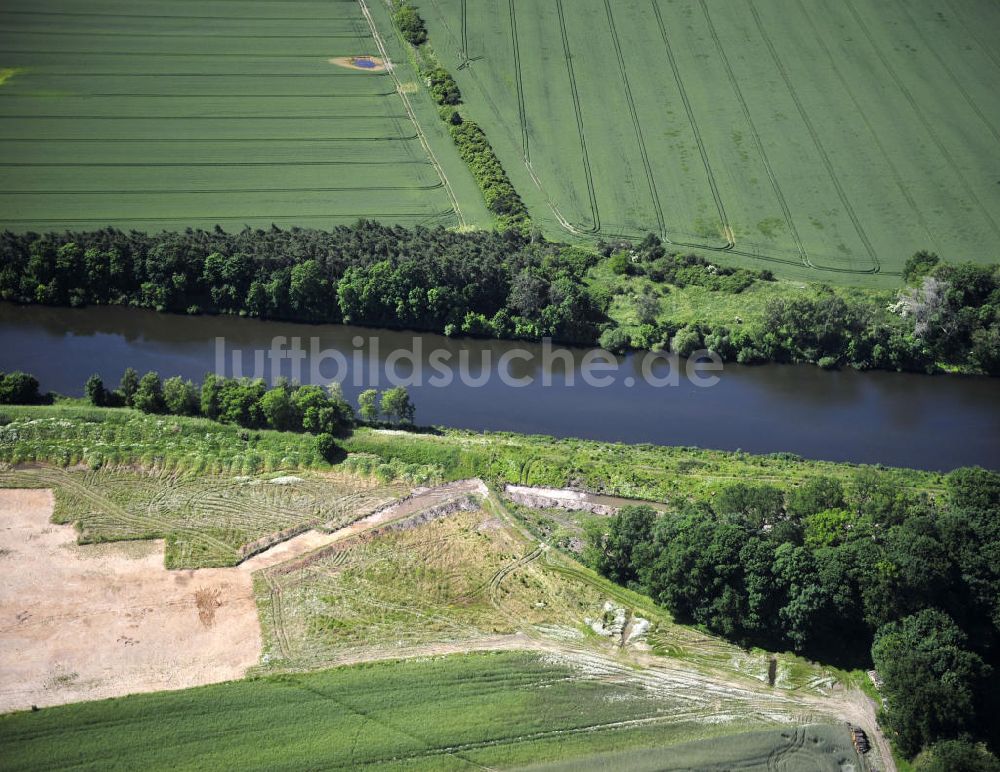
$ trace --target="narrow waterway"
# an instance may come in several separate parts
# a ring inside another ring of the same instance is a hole
[[[613,367],[593,368],[586,379],[587,351],[574,349],[548,364],[542,345],[459,339],[433,335],[330,325],[309,326],[229,317],[186,317],[125,308],[58,309],[0,304],[0,371],[25,370],[38,376],[44,389],[80,396],[87,376],[97,372],[110,384],[116,383],[127,366],[200,380],[206,372],[216,371],[220,352],[225,375],[297,376],[302,382],[344,378],[344,392],[353,400],[362,388],[392,386],[386,370],[400,378],[420,381],[410,387],[419,423],[642,443],[686,445],[763,453],[785,451],[811,458],[945,470],[975,464],[1000,469],[1000,379],[852,371],[828,372],[809,366],[724,367],[713,386],[698,386],[687,377],[685,363],[654,362],[647,373],[665,383],[655,384],[643,375],[642,355],[621,356]],[[303,354],[297,362],[286,357],[274,368],[268,354],[277,339],[283,353],[297,337]]]

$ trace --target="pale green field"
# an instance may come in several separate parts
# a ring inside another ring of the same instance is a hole
[[[1000,136],[1000,49],[987,31],[1000,25],[1000,9],[992,2],[945,3],[857,0],[834,3],[697,0],[430,0],[419,4],[439,56],[456,75],[473,118],[481,122],[535,219],[551,236],[636,237],[652,230],[681,249],[728,254],[730,260],[792,277],[847,283],[890,284],[909,254],[927,248],[957,260],[993,260],[1000,229],[1000,173],[992,162]]]
[[[145,230],[282,225],[330,228],[362,217],[403,224],[489,224],[490,220],[469,173],[436,123],[429,101],[404,58],[395,73],[354,71],[330,63],[330,58],[380,53],[358,3],[353,0],[269,2],[127,0],[11,0],[0,7],[0,64],[7,76],[0,87],[0,226],[17,230],[94,229],[110,225]],[[434,165],[397,88],[404,84],[436,160]],[[383,23],[392,59],[403,59]]]
[[[0,717],[0,751],[5,769],[121,768],[126,769],[355,769],[372,764],[384,769],[427,769],[510,768],[571,759],[599,769],[605,752],[623,753],[621,769],[645,769],[653,757],[675,769],[745,761],[740,770],[839,770],[839,761],[857,761],[844,727],[821,725],[750,733],[740,725],[673,722],[659,713],[661,703],[640,684],[603,679],[530,653],[472,655],[382,664],[247,681],[52,708]],[[695,738],[712,741],[678,746]]]

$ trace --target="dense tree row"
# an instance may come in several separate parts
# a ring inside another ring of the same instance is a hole
[[[875,665],[883,679],[887,707],[882,720],[903,752],[911,756],[938,741],[974,737],[999,738],[997,686],[1000,661],[1000,475],[979,469],[960,469],[948,475],[946,493],[935,499],[895,486],[888,475],[870,469],[859,471],[847,489],[837,479],[818,477],[789,492],[769,485],[734,484],[720,490],[711,500],[689,503],[661,516],[648,507],[626,507],[610,522],[592,526],[586,559],[605,576],[648,593],[684,621],[696,623],[738,642],[794,651],[846,666]]]
[[[427,42],[427,32],[425,22],[414,7],[410,3],[399,0],[392,0],[392,17],[404,38],[412,45],[419,46]]]
[[[147,413],[198,416],[251,429],[267,428],[279,431],[306,432],[317,434],[342,434],[356,423],[354,410],[344,397],[339,384],[335,382],[325,389],[317,385],[302,385],[281,379],[269,390],[262,379],[231,379],[208,374],[200,386],[178,376],[162,380],[156,372],[148,372],[140,378],[135,369],[127,368],[117,389],[108,390],[99,375],[90,376],[85,385],[85,395],[92,404],[99,407],[132,407]],[[413,425],[415,409],[405,388],[396,387],[379,394],[375,389],[366,390],[359,397],[360,417],[366,423],[376,423],[383,419],[388,423]]]
[[[449,131],[462,159],[466,162],[483,193],[488,209],[499,217],[502,225],[509,226],[523,226],[529,222],[528,212],[482,129],[476,123],[463,119],[458,111],[451,111],[449,120],[450,126]]]
[[[567,342],[593,343],[604,310],[581,281],[597,255],[532,240],[515,231],[456,233],[443,229],[389,227],[363,220],[356,225],[327,231],[304,229],[245,230],[235,233],[196,230],[152,235],[108,229],[94,232],[37,235],[4,233],[0,239],[0,299],[56,305],[125,304],[175,312],[231,313],[271,319],[356,324],[446,332],[529,338],[548,336]]]

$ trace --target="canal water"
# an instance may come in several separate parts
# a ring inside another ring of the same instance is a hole
[[[435,335],[332,325],[302,325],[228,317],[187,317],[126,308],[63,309],[0,304],[0,370],[22,369],[38,376],[43,389],[80,396],[87,376],[98,372],[108,385],[116,384],[126,366],[200,380],[209,370],[228,375],[294,376],[303,382],[343,380],[345,394],[353,400],[363,387],[386,388],[401,380],[409,383],[418,423],[626,442],[692,446],[764,453],[785,451],[811,458],[945,470],[971,464],[1000,470],[1000,379],[852,371],[827,372],[812,366],[725,366],[721,372],[703,370],[690,379],[686,362],[650,361],[644,371],[642,355],[632,354],[603,363],[579,348],[555,354],[536,344],[446,338]],[[285,354],[292,345],[303,354],[295,360]],[[281,360],[267,354],[275,348]]]

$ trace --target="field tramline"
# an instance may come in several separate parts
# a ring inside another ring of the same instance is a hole
[[[999,235],[1000,187],[984,158],[993,157],[1000,127],[1000,101],[991,85],[1000,66],[999,53],[969,31],[998,23],[996,8],[985,2],[949,5],[945,13],[928,4],[858,0],[832,5],[746,0],[723,5],[709,0],[564,1],[492,0],[471,5],[461,0],[432,0],[422,6],[436,50],[460,82],[471,115],[485,127],[535,219],[547,231],[563,237],[636,238],[652,230],[680,249],[728,254],[740,261],[795,277],[882,284],[893,281],[907,256],[924,247],[964,259],[985,260]]]
[[[143,230],[288,225],[328,228],[366,218],[407,225],[454,225],[486,219],[482,205],[457,185],[467,205],[454,194],[449,176],[464,171],[458,157],[447,158],[448,172],[437,158],[451,143],[423,127],[436,125],[411,107],[408,88],[428,103],[419,106],[434,115],[428,98],[417,89],[411,69],[357,72],[336,64],[336,58],[364,54],[401,58],[397,49],[386,50],[356,0],[273,2],[259,0],[240,6],[220,0],[195,5],[111,0],[94,5],[72,0],[13,1],[0,9],[2,64],[13,73],[0,87],[0,165],[6,184],[0,199],[0,225],[17,231],[101,228],[110,225]]]

